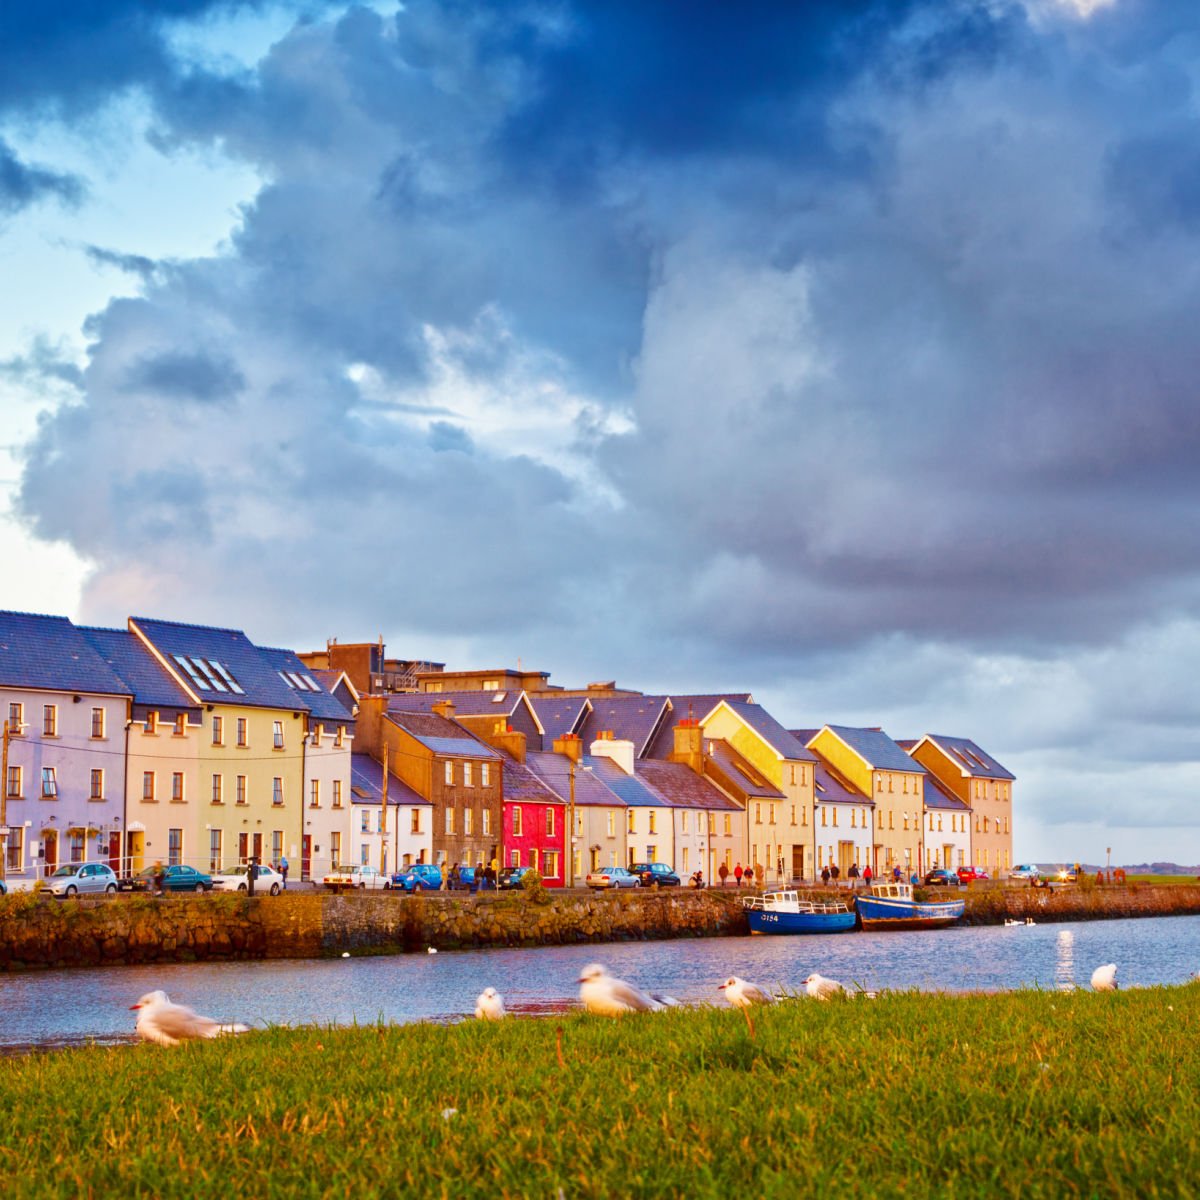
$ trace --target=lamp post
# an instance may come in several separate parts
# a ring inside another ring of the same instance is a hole
[[[567,889],[573,888],[574,884],[575,809],[575,780],[576,766],[573,758],[569,758],[569,795],[567,819],[568,838],[567,843],[568,862],[567,867]]]

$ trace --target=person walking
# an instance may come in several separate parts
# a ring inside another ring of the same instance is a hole
[[[865,887],[869,889],[871,885],[873,877],[872,869],[869,863],[864,867],[862,875]]]
[[[156,895],[161,897],[164,893],[165,887],[165,870],[161,861],[156,861],[152,874],[152,878]]]
[[[823,866],[821,873],[821,877],[823,886],[828,887],[829,885],[831,874],[829,866]]]
[[[289,864],[286,855],[280,858],[279,869],[282,879],[282,886],[285,891],[287,887],[287,880],[289,868]]]
[[[722,861],[718,868],[718,875],[720,880],[720,884],[723,889],[727,885],[727,878],[729,874],[729,869],[726,863]]]
[[[752,887],[755,874],[753,867],[747,867],[744,872],[743,878],[747,887]]]
[[[741,887],[744,872],[739,860],[736,864],[733,872],[737,887]]]
[[[247,878],[247,893],[248,897],[253,897],[255,893],[255,887],[259,872],[258,859],[255,857],[251,857],[248,862],[246,874]]]
[[[832,863],[830,869],[830,873],[832,881],[834,887],[837,887],[840,874],[840,868],[836,863]]]
[[[856,889],[860,874],[857,862],[853,862],[848,869],[848,873],[849,886],[851,890]]]

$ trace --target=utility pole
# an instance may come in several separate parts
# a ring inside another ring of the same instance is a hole
[[[573,758],[569,758],[569,798],[567,824],[568,828],[567,847],[568,858],[567,877],[567,887],[571,889],[574,885],[575,806],[575,763]]]
[[[381,856],[380,869],[382,875],[387,873],[387,817],[388,795],[389,752],[389,745],[385,740],[383,749],[382,802],[381,831]],[[397,824],[399,819],[397,814]]]
[[[9,832],[7,825],[8,765],[10,732],[10,723],[6,719],[3,724],[2,745],[2,752],[0,752],[0,880],[6,880]]]

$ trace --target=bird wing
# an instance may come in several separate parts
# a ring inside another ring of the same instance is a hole
[[[663,1005],[637,988],[620,979],[611,979],[610,984],[613,997],[617,1002],[635,1011],[656,1011],[661,1009]]]
[[[161,1006],[151,1014],[153,1022],[161,1032],[177,1041],[200,1037],[212,1037],[220,1034],[220,1027],[218,1023],[209,1018],[201,1016],[185,1006],[169,1004]]]
[[[773,1002],[773,998],[757,985],[750,982],[744,982],[742,985],[742,992],[745,998],[753,1003],[764,1004],[768,1004]]]

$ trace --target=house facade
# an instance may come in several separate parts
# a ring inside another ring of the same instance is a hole
[[[314,877],[318,878],[334,865],[370,865],[385,873],[394,873],[415,863],[432,861],[433,805],[389,770],[385,790],[383,764],[366,753],[354,753],[352,757],[348,826],[330,827],[331,838],[323,858],[318,843]]]
[[[814,771],[814,816],[813,825],[816,875],[821,875],[824,869],[837,866],[842,879],[848,878],[851,866],[855,866],[861,871],[870,862],[874,871],[874,854],[875,805],[873,798],[859,789],[831,763],[818,753]]]

